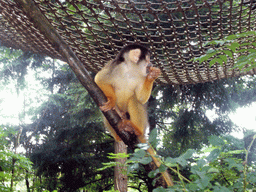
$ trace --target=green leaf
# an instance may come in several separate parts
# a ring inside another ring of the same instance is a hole
[[[188,189],[191,191],[198,191],[198,185],[195,183],[191,183],[187,185]]]
[[[215,42],[221,46],[222,46],[227,42],[224,40],[215,40],[217,41]]]
[[[223,50],[224,53],[230,57],[233,58],[233,53],[231,51],[227,50]]]
[[[240,45],[241,47],[251,45],[251,42],[247,43],[243,43]]]
[[[230,45],[230,49],[234,52],[236,52],[236,49],[241,45],[239,43],[235,42]]]
[[[212,53],[203,55],[197,58],[198,61],[199,59],[199,63],[201,63],[208,60],[209,59],[216,54],[218,53],[215,51]]]
[[[229,36],[225,38],[228,40],[230,40],[237,39],[237,36],[235,35],[229,35]]]
[[[220,154],[220,150],[218,149],[213,149],[215,150],[211,151],[211,153],[206,157],[207,161],[211,162],[212,161],[216,160]]]
[[[177,164],[175,159],[170,157],[167,157],[164,162],[165,165],[169,167],[177,167]]]
[[[214,40],[209,42],[208,42],[204,44],[204,46],[209,45],[220,45],[221,46],[226,43],[226,40]]]
[[[247,51],[247,49],[240,49],[235,53],[242,53]]]
[[[161,164],[159,168],[159,170],[161,173],[166,171],[167,169],[167,167],[165,165]]]
[[[216,168],[212,167],[206,172],[209,173],[219,173],[219,170]]]
[[[142,158],[140,161],[139,159],[139,163],[140,163],[145,165],[150,163],[151,161],[152,163],[152,158],[150,157],[146,157]]]
[[[201,178],[207,177],[206,176],[206,171],[201,171],[195,170],[197,171],[192,171]]]
[[[151,178],[157,177],[155,176],[159,173],[159,169],[155,169],[157,170],[153,170],[149,172],[148,176]]]
[[[186,159],[182,156],[181,156],[177,158],[175,158],[175,159],[177,163],[184,167],[185,165],[186,167],[187,163]]]
[[[217,62],[222,66],[223,66],[223,60],[219,58],[216,58]]]
[[[241,56],[240,56],[234,66],[234,68],[239,68],[241,71],[243,69],[245,65],[249,64],[249,61],[247,57],[243,55]]]
[[[233,151],[228,151],[225,153],[230,154],[241,154],[245,153],[245,150],[231,150]]]
[[[219,55],[219,56],[223,62],[224,61],[226,64],[227,62],[227,56],[225,55]]]
[[[250,172],[252,173],[248,173],[247,178],[248,176],[248,181],[252,183],[256,183],[256,173],[254,172]]]
[[[154,129],[150,132],[149,139],[148,140],[150,144],[154,147],[156,147],[159,141],[157,138],[157,129],[156,128]]]
[[[133,171],[138,169],[139,167],[139,163],[134,163],[130,165],[129,165],[127,169],[128,174],[129,173]]]
[[[185,159],[190,159],[192,157],[195,152],[195,150],[193,149],[189,149],[181,156]]]
[[[247,49],[248,52],[255,53],[256,51],[256,49]]]
[[[213,192],[233,192],[224,186],[214,186],[214,188]]]
[[[212,49],[208,49],[206,53],[207,54],[216,53],[216,50]]]
[[[102,171],[112,167],[114,167],[118,164],[115,162],[110,162],[106,163],[102,163],[103,167],[96,170],[98,171]]]
[[[193,183],[197,184],[197,187],[195,191],[200,191],[206,189],[207,187],[211,187],[210,178],[203,173],[200,173],[200,178],[202,178],[197,180]],[[194,189],[195,185],[190,185],[189,188],[193,187]],[[200,189],[202,190],[199,190]]]
[[[72,4],[68,3],[68,7],[71,11],[69,11],[69,13],[73,13],[73,14],[75,13],[71,12],[72,11],[76,11],[76,9]]]
[[[155,189],[154,188],[153,192],[166,192],[166,189],[162,188],[164,187],[159,187]]]
[[[228,169],[230,169],[234,167],[238,169],[240,171],[244,170],[243,169],[243,165],[240,163],[236,163],[236,161],[235,160],[231,158],[227,158],[226,160],[225,158],[225,162],[229,163],[228,164]]]
[[[236,167],[237,164],[234,159],[230,158],[228,158],[224,160],[228,163],[228,166],[229,164],[228,169],[230,169],[233,167]]]
[[[217,63],[217,58],[212,59],[209,63],[209,65],[210,67],[216,63]]]
[[[146,152],[144,150],[140,149],[135,149],[135,153],[133,153],[133,157],[140,158],[142,158],[146,156]]]
[[[202,168],[207,162],[203,159],[201,159],[197,161],[197,165]]]
[[[208,139],[211,145],[216,146],[223,146],[225,144],[224,140],[219,137],[215,135],[211,136],[208,138]]]
[[[109,154],[108,158],[111,159],[119,159],[128,158],[129,156],[129,154],[123,153],[116,153],[118,154],[112,153],[107,153]]]

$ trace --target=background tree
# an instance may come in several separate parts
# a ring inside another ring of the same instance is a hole
[[[32,167],[32,162],[27,158],[22,155],[18,154],[17,153],[16,149],[14,148],[14,144],[13,139],[18,134],[10,127],[0,127],[0,160],[1,158],[0,165],[0,182],[1,180],[0,189],[2,191],[14,191],[17,183],[18,182],[26,180],[30,175]]]
[[[100,113],[83,87],[79,84],[66,64],[57,62],[50,59],[39,59],[36,64],[35,55],[26,69],[33,68],[37,77],[45,87],[46,91],[39,95],[39,101],[43,103],[40,108],[26,107],[26,116],[33,113],[32,123],[22,125],[23,129],[20,140],[23,147],[25,147],[27,156],[31,158],[36,169],[36,177],[34,177],[34,182],[30,187],[37,186],[38,190],[43,189],[53,190],[55,189],[73,191],[83,188],[99,191],[110,189],[113,183],[113,169],[107,169],[99,172],[98,168],[102,167],[102,162],[110,162],[107,157],[109,152],[113,152],[113,139],[104,131]],[[162,144],[158,148],[161,155],[165,157],[176,157],[185,152],[187,148],[200,149],[203,145],[208,143],[207,136],[214,135],[221,135],[229,132],[236,128],[229,119],[227,115],[230,111],[234,111],[237,107],[247,105],[255,100],[255,77],[250,77],[225,80],[202,84],[177,86],[157,85],[149,102],[149,117],[151,128],[158,128],[158,138]],[[130,181],[137,181],[128,186],[142,190],[146,187],[152,190],[154,188],[152,184],[153,178],[149,178],[141,167],[137,173],[130,177]],[[212,110],[216,112],[218,118],[214,120],[209,119],[206,114],[207,110]]]

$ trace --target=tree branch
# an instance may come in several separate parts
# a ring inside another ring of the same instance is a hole
[[[15,1],[19,7],[25,14],[35,25],[38,30],[44,35],[51,44],[62,56],[64,61],[67,61],[69,65],[81,83],[86,89],[98,106],[102,106],[107,100],[107,99],[101,90],[96,84],[83,64],[77,57],[66,42],[62,38],[57,32],[53,26],[51,25],[47,19],[41,12],[32,0],[15,0]],[[122,121],[120,117],[115,110],[111,110],[103,113],[108,120],[110,124],[116,132],[119,137],[123,140],[125,144],[129,146],[131,149],[135,149],[135,143],[137,143],[136,135],[130,133],[124,132],[120,132],[118,128],[118,124]]]

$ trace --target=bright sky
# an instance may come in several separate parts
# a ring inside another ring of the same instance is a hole
[[[254,130],[256,133],[256,115],[255,111],[256,107],[256,102],[255,102],[250,105],[246,107],[242,107],[237,109],[235,113],[230,113],[229,116],[232,121],[241,129],[243,129]],[[217,116],[214,111],[207,111],[206,114],[209,118],[211,120],[215,119]],[[243,131],[237,131],[239,132],[235,132],[231,133],[231,135],[240,139],[242,139],[244,135],[243,136]]]
[[[255,114],[256,108],[256,102],[250,105],[250,106],[237,109],[236,113],[232,114],[230,114],[230,117],[231,119],[234,123],[242,128],[247,128],[245,129],[254,130],[256,133],[256,112]],[[243,139],[243,133],[241,132],[231,134],[241,139],[242,137]]]
[[[18,96],[15,87],[15,81],[11,82],[10,83],[10,84],[5,85],[3,90],[0,90],[0,125],[2,124],[17,125],[20,123],[19,118],[19,114],[24,112],[25,109],[26,113],[29,109],[28,106],[31,108],[35,109],[41,105],[43,101],[44,101],[48,98],[48,94],[40,83],[40,82],[35,80],[35,79],[33,75],[29,76],[26,77],[26,82],[27,86],[24,90],[20,90],[19,97]],[[25,123],[29,123],[31,122],[28,116],[25,119]],[[28,105],[24,109],[24,104],[25,102],[25,106]],[[33,73],[32,70],[31,73]]]

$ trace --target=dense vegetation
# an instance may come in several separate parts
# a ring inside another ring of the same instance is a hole
[[[18,190],[19,183],[23,183],[27,191],[75,191],[82,189],[89,191],[104,191],[111,190],[113,186],[113,163],[109,156],[113,150],[113,138],[104,130],[101,119],[101,114],[85,90],[79,83],[66,64],[44,57],[1,47],[1,89],[10,90],[23,100],[22,108],[18,110],[18,125],[3,124],[1,128],[0,140],[1,144],[0,154],[1,158],[0,170],[1,190],[6,191]],[[143,150],[138,149],[135,153],[131,153],[127,166],[129,167],[129,189],[136,191],[164,191],[160,188],[154,189],[154,183],[157,173],[168,167],[175,181],[175,186],[168,191],[244,191],[255,188],[254,158],[253,153],[255,149],[254,134],[250,132],[245,133],[245,138],[241,140],[226,135],[237,128],[228,117],[228,113],[255,101],[255,94],[256,88],[254,76],[247,76],[243,78],[227,79],[202,84],[173,86],[169,85],[157,85],[149,102],[149,112],[151,131],[150,141],[157,149],[164,161],[165,166],[146,175],[140,164],[149,163],[150,159]],[[41,88],[36,90],[34,96],[27,78],[35,77],[33,81],[40,82]],[[211,121],[206,114],[207,110],[214,110],[218,117]],[[21,153],[19,149],[24,149]]]

